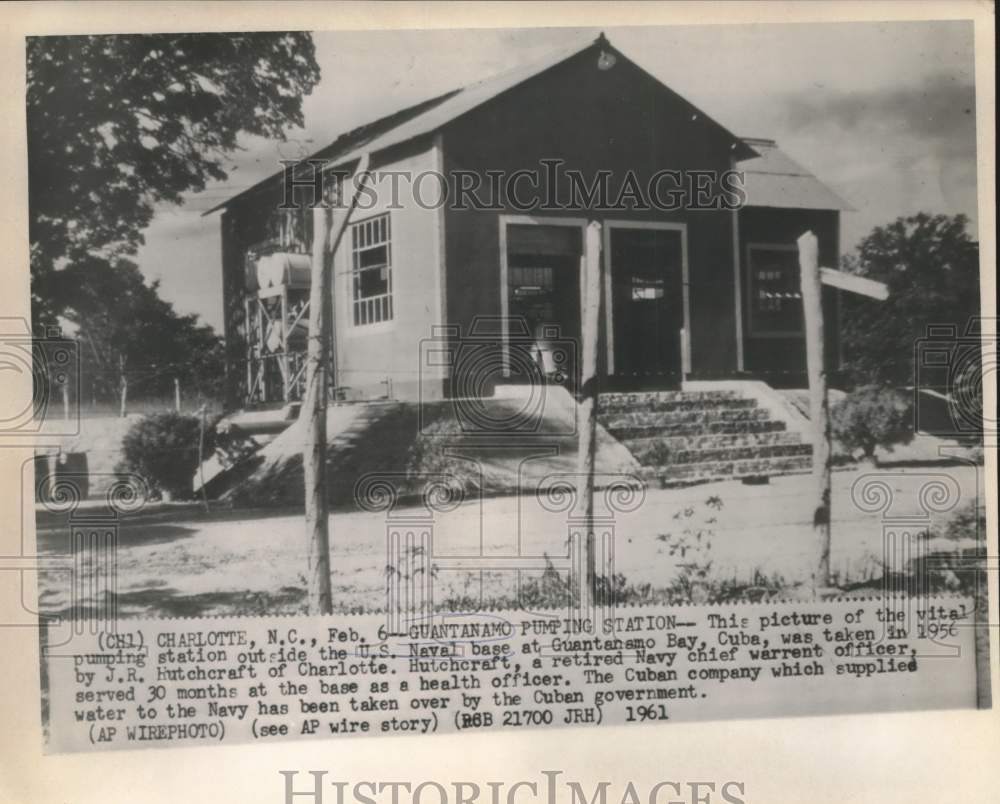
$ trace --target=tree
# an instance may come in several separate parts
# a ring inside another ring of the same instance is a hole
[[[157,203],[181,203],[183,192],[204,190],[208,181],[227,178],[224,158],[238,148],[240,134],[283,139],[288,128],[303,125],[302,100],[320,79],[311,34],[292,32],[29,37],[27,44],[26,88],[33,313],[36,325],[53,324],[58,311],[52,307],[52,272],[63,264],[98,255],[109,259],[136,252]]]
[[[101,258],[86,257],[53,274],[54,299],[77,330],[81,375],[89,384],[81,392],[99,401],[120,400],[125,393],[161,398],[173,393],[173,380],[178,377],[183,387],[196,388],[208,399],[220,395],[224,370],[222,342],[210,327],[198,323],[197,316],[177,314],[170,303],[159,297],[158,282],[147,284],[135,263],[123,258],[113,265]]]
[[[966,231],[968,220],[962,215],[950,216],[921,213],[875,229],[859,243],[856,254],[845,258],[844,269],[886,283],[890,293],[888,300],[877,303],[844,293],[842,339],[846,366],[857,383],[908,386],[914,382],[914,344],[925,335],[929,324],[953,324],[963,334],[970,319],[979,315],[979,247]]]

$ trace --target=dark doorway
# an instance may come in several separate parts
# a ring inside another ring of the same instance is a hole
[[[649,228],[629,228],[612,225],[608,232],[608,255],[612,286],[614,376],[619,384],[624,383],[639,387],[671,387],[682,381],[684,312],[683,297],[683,241],[681,231]]]
[[[507,231],[507,275],[510,346],[513,358],[515,351],[527,352],[523,357],[551,381],[573,384],[576,378],[578,345],[580,334],[580,272],[582,249],[582,232],[577,226],[520,224],[509,224]],[[511,359],[512,375],[523,360]]]

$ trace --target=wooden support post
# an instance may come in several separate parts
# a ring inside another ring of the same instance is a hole
[[[307,416],[303,459],[305,490],[305,513],[308,547],[308,611],[312,614],[328,614],[332,612],[332,598],[329,556],[328,508],[326,474],[327,359],[330,324],[326,319],[324,297],[330,294],[331,261],[328,247],[332,221],[332,211],[321,199],[313,209],[313,232],[310,301],[311,311],[307,361],[306,396],[299,416]]]
[[[290,334],[288,328],[288,285],[283,282],[281,289],[280,305],[281,325],[281,354],[279,358],[283,387],[283,402],[287,404],[290,400],[290,369],[288,339]]]
[[[119,380],[120,402],[120,418],[125,418],[127,415],[127,405],[128,383],[127,376],[125,370],[125,362],[124,355],[119,355]]]
[[[816,543],[816,556],[812,571],[811,582],[814,589],[829,587],[830,581],[831,522],[831,429],[824,352],[824,326],[822,304],[822,283],[818,259],[818,240],[810,230],[797,240],[801,273],[801,289],[803,304],[810,406],[810,418],[813,434],[812,474],[813,480],[813,533]]]
[[[245,323],[247,332],[246,353],[246,392],[243,404],[249,405],[252,397],[254,387],[253,376],[253,359],[255,338],[252,321],[251,312],[252,301],[248,297],[245,301]]]
[[[206,418],[206,413],[207,407],[204,402],[197,411],[199,418],[199,433],[198,456],[199,475],[201,496],[206,513],[210,510],[204,474],[205,452]]]
[[[266,330],[264,323],[264,310],[262,301],[258,294],[256,302],[256,309],[257,327],[260,359],[258,365],[258,372],[260,392],[260,401],[265,402],[271,401],[267,397],[265,346]]]
[[[581,314],[582,332],[581,377],[578,444],[578,499],[582,500],[583,526],[585,530],[584,571],[580,580],[579,604],[585,617],[593,606],[597,583],[596,568],[596,540],[593,518],[594,475],[595,469],[598,390],[599,336],[604,282],[602,274],[601,243],[601,224],[593,220],[586,229],[584,260],[584,291]]]
[[[333,223],[333,211],[324,199],[318,199],[313,211],[313,234],[310,297],[309,306],[310,312],[305,396],[300,412],[300,421],[305,427],[303,458],[305,490],[305,516],[308,545],[308,610],[310,614],[332,614],[332,598],[329,551],[330,547],[326,470],[327,427],[326,422],[329,393],[329,357],[333,330],[333,259],[357,202],[364,179],[357,179],[351,197],[335,227]],[[360,161],[355,176],[364,176],[368,172],[369,159],[366,153]]]

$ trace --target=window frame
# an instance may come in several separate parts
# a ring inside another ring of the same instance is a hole
[[[386,210],[351,223],[348,278],[349,294],[349,316],[350,328],[360,330],[391,324],[395,319],[391,214]],[[361,278],[363,274],[372,271],[385,271],[386,292],[368,296],[359,295]],[[360,261],[362,253],[385,248],[385,263],[361,267]],[[376,225],[379,220],[385,220],[384,235],[362,235],[368,225]],[[374,311],[380,311],[374,316]]]
[[[785,330],[763,329],[758,329],[755,324],[755,310],[756,306],[754,252],[789,252],[798,254],[798,246],[794,244],[769,242],[751,242],[746,244],[747,291],[747,303],[746,307],[747,321],[747,332],[750,337],[761,338],[800,338],[804,336],[804,321],[800,321],[798,328]],[[801,291],[796,288],[795,293],[799,294],[799,299],[801,302]]]

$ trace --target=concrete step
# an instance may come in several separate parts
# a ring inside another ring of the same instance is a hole
[[[763,417],[755,420],[732,421],[696,422],[685,424],[631,426],[606,429],[619,440],[641,440],[651,438],[678,438],[694,436],[765,434],[783,432],[787,429],[784,422]]]
[[[633,450],[633,454],[643,466],[670,466],[680,464],[708,464],[723,461],[735,461],[811,455],[811,445],[798,443],[771,445],[760,445],[736,447],[724,447],[711,449],[671,450],[660,443],[651,444],[646,450],[639,452]]]
[[[743,448],[802,444],[800,433],[777,429],[760,432],[708,434],[701,432],[681,435],[655,436],[642,435],[638,437],[620,439],[634,455],[657,448],[672,452]]]
[[[811,456],[806,455],[769,458],[721,461],[654,467],[647,467],[640,471],[640,476],[646,483],[663,488],[691,485],[704,482],[751,477],[764,477],[811,472]]]
[[[659,433],[666,435],[673,434],[669,431],[675,426],[704,425],[721,422],[729,423],[766,421],[770,419],[770,413],[765,409],[752,406],[736,408],[701,409],[670,411],[645,410],[622,412],[599,416],[600,423],[608,430],[612,432],[636,428],[656,428]]]
[[[599,406],[605,409],[614,410],[630,409],[682,400],[687,401],[699,401],[709,403],[742,398],[738,392],[730,390],[706,391],[686,391],[618,392],[600,393],[599,398]]]
[[[662,398],[651,396],[632,402],[607,401],[602,397],[599,401],[599,413],[608,414],[616,414],[630,412],[658,412],[667,413],[704,410],[709,411],[724,409],[748,409],[757,407],[756,399],[733,396],[728,396],[706,399],[699,394],[693,398],[686,396],[678,398]]]
[[[756,399],[742,396],[737,390],[690,392],[668,391],[602,394],[599,400],[599,420],[603,427],[624,444],[643,467],[644,478],[655,485],[682,485],[729,478],[758,477],[810,471],[812,447],[802,442],[800,433],[788,431],[785,422],[772,419],[769,409],[759,407]]]

